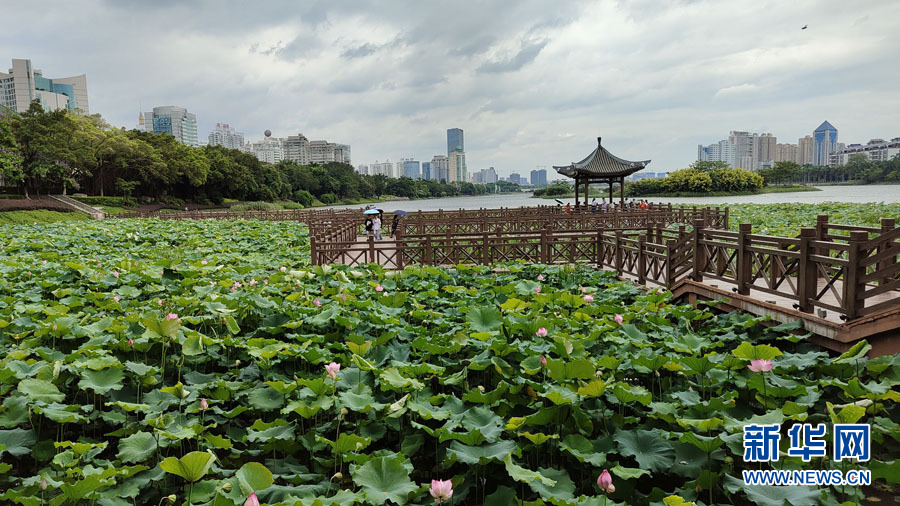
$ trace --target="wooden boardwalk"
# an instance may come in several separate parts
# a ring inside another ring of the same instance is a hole
[[[812,340],[841,352],[862,338],[873,344],[873,354],[900,353],[900,232],[891,219],[883,220],[881,227],[860,227],[832,224],[822,215],[814,228],[805,229],[795,238],[752,234],[749,225],[743,223],[736,232],[717,227],[728,218],[717,210],[687,211],[658,210],[653,213],[570,217],[551,222],[539,215],[529,222],[528,215],[483,218],[459,225],[433,216],[412,220],[400,228],[396,237],[377,241],[358,235],[359,223],[349,222],[331,228],[328,234],[315,234],[311,246],[313,264],[334,263],[350,265],[377,264],[389,270],[416,264],[451,266],[461,264],[489,264],[520,260],[541,264],[580,263],[617,271],[622,278],[669,288],[675,296],[693,301],[714,300],[724,309],[739,309],[783,323],[802,320],[805,331],[812,334]],[[694,217],[691,231],[678,222],[686,217]],[[405,234],[411,230],[427,230],[421,234]]]

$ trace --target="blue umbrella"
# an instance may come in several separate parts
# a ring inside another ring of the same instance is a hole
[[[566,203],[562,200],[557,198],[558,199],[554,199],[560,204],[562,204]]]
[[[364,210],[364,214],[369,215],[376,215],[380,213],[377,209],[370,209],[365,211]]]
[[[403,210],[395,210],[393,214],[401,216],[408,216],[409,213]]]

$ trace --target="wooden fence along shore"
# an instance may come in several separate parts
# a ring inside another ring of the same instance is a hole
[[[740,224],[738,231],[729,231],[728,209],[657,205],[645,210],[615,210],[592,212],[584,207],[569,214],[557,206],[505,209],[414,212],[402,218],[395,237],[380,241],[362,236],[364,219],[359,210],[274,211],[237,213],[219,212],[189,212],[154,214],[163,219],[225,219],[300,220],[309,224],[312,263],[358,265],[372,263],[396,270],[415,264],[434,265],[487,264],[516,261],[546,264],[584,263],[616,270],[620,275],[640,283],[664,287],[694,302],[699,299],[721,300],[724,306],[768,315],[783,323],[801,319],[816,341],[841,351],[858,339],[869,338],[874,353],[900,353],[900,230],[893,219],[883,219],[880,228],[831,224],[826,216],[819,216],[815,227],[803,228],[798,237],[781,237],[751,233],[751,224]],[[389,234],[391,218],[384,218],[384,236]]]

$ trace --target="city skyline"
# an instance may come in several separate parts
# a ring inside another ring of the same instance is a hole
[[[278,132],[316,132],[316,136],[352,144],[357,162],[417,152],[422,162],[447,148],[442,132],[453,126],[465,129],[467,162],[472,171],[494,165],[501,175],[571,162],[600,135],[625,158],[654,160],[653,170],[666,171],[687,167],[696,157],[695,147],[732,130],[772,133],[791,142],[810,133],[809,124],[825,117],[840,128],[842,143],[896,135],[900,121],[900,98],[893,90],[900,68],[883,63],[900,40],[890,21],[900,15],[900,3],[885,1],[856,5],[839,2],[778,4],[765,11],[741,2],[638,3],[576,2],[555,8],[551,17],[542,1],[524,1],[511,6],[466,4],[482,13],[465,27],[443,28],[436,21],[447,6],[402,2],[386,7],[359,1],[303,6],[272,0],[265,11],[240,11],[221,4],[170,1],[154,4],[95,0],[78,6],[52,0],[38,4],[16,4],[17,21],[0,34],[0,54],[4,60],[29,59],[51,76],[88,75],[91,113],[101,113],[111,124],[131,128],[142,104],[177,104],[197,115],[199,139],[206,139],[217,123],[227,123],[254,140],[266,129]],[[157,27],[157,37],[140,37],[148,25]],[[577,86],[565,75],[581,73]],[[129,44],[105,44],[104,40],[127,40]],[[79,28],[93,26],[89,38]],[[740,25],[724,21],[740,17]]]

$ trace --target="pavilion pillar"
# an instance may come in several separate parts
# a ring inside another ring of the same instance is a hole
[[[621,201],[624,207],[624,176],[620,178],[620,203]]]
[[[613,181],[611,178],[608,180],[609,186],[609,194],[610,206],[613,206],[614,201],[613,186]]]

